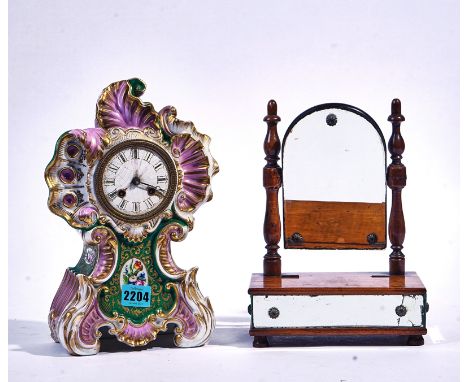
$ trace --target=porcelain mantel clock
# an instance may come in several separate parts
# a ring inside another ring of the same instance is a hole
[[[63,345],[71,354],[90,355],[99,352],[100,328],[107,327],[110,334],[130,346],[143,346],[156,339],[157,333],[168,330],[168,324],[175,324],[174,345],[181,347],[202,346],[208,339],[214,327],[214,316],[209,300],[202,295],[195,280],[197,267],[186,271],[176,265],[171,255],[171,241],[181,241],[193,227],[193,215],[199,206],[211,199],[211,178],[218,172],[218,165],[209,152],[209,137],[197,132],[192,122],[178,121],[174,107],[165,107],[158,114],[150,103],[141,103],[140,98],[146,87],[138,78],[114,83],[104,89],[97,103],[95,128],[68,131],[59,138],[53,158],[46,169],[45,178],[50,191],[48,205],[53,213],[63,218],[73,227],[81,231],[84,245],[82,255],[76,266],[68,268],[52,303],[49,316],[49,322],[52,338]]]

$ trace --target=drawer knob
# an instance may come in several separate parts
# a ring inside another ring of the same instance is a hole
[[[405,316],[407,312],[407,308],[405,306],[401,305],[400,305],[395,308],[395,310],[396,314],[400,317],[401,317]]]
[[[280,315],[280,312],[278,308],[274,307],[273,307],[268,310],[268,314],[270,318],[275,319]]]

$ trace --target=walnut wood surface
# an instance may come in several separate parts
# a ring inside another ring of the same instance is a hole
[[[402,155],[405,149],[405,143],[400,131],[400,125],[405,119],[401,112],[401,103],[399,99],[393,99],[391,106],[391,115],[387,118],[392,124],[392,134],[388,143],[388,148],[391,155],[392,163],[388,166],[387,173],[387,183],[392,191],[392,204],[389,221],[389,237],[391,244],[392,252],[389,259],[389,272],[393,275],[401,275],[405,273],[405,257],[402,252],[405,235],[405,223],[402,204],[401,193],[406,184],[406,167],[401,163]]]
[[[364,249],[383,249],[386,245],[386,203],[337,202],[284,200],[285,248],[317,248]],[[368,234],[376,234],[377,242],[373,244],[368,243]],[[294,233],[300,233],[303,241],[294,240]]]
[[[251,295],[354,295],[358,294],[367,295],[398,295],[425,294],[426,290],[423,283],[415,272],[409,272],[404,275],[400,275],[390,276],[386,273],[372,272],[316,272],[312,273],[307,273],[285,274],[281,277],[271,277],[256,273],[252,275],[250,286],[248,292]]]
[[[273,328],[261,329],[251,328],[248,333],[252,336],[337,336],[341,335],[345,336],[354,335],[360,335],[364,336],[369,335],[399,335],[406,336],[404,335],[414,336],[427,334],[427,329],[423,328],[397,328],[393,327],[389,328],[365,327],[367,328],[359,327],[361,328],[353,327],[342,327],[338,328]]]
[[[264,224],[264,237],[266,244],[267,253],[264,257],[264,274],[271,276],[281,276],[281,258],[278,252],[279,247],[278,245],[281,235],[281,224],[279,212],[278,195],[278,191],[282,184],[281,175],[281,169],[278,163],[281,146],[280,139],[277,132],[277,123],[281,120],[277,113],[277,105],[274,100],[270,100],[267,107],[267,116],[263,119],[267,124],[267,134],[265,138],[264,145],[265,158],[267,162],[263,170],[263,184],[266,191],[266,210]]]

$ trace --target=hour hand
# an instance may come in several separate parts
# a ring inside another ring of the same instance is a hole
[[[139,185],[145,185],[149,196],[155,195],[162,199],[163,197],[164,199],[165,195],[159,187],[156,187],[141,181],[141,180],[135,177],[132,181],[132,185],[133,184],[138,187],[143,188]]]

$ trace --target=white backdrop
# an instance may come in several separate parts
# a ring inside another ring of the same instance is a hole
[[[198,282],[203,293],[210,298],[217,316],[244,315],[249,301],[247,291],[251,273],[262,270],[264,198],[262,183],[263,147],[266,125],[262,121],[269,98],[277,99],[281,137],[293,118],[308,107],[325,102],[343,102],[362,108],[378,122],[387,140],[390,135],[390,124],[386,121],[393,97],[400,97],[406,121],[401,128],[407,145],[403,161],[408,169],[408,183],[402,194],[407,227],[404,252],[407,256],[407,270],[416,270],[426,285],[431,306],[427,324],[443,327],[459,328],[458,300],[459,70],[458,1],[289,1],[194,2],[190,1],[35,1],[19,0],[10,3],[9,68],[9,206],[9,318],[45,322],[51,301],[67,266],[75,265],[81,253],[81,236],[46,208],[48,191],[42,174],[52,155],[56,140],[64,130],[93,127],[95,102],[103,87],[117,80],[139,77],[148,84],[143,100],[152,102],[157,110],[169,104],[176,106],[180,119],[193,121],[199,131],[212,137],[211,151],[221,167],[213,182],[214,199],[197,211],[194,229],[184,242],[173,244],[173,256],[180,267],[199,266]],[[386,271],[390,249],[374,252],[281,251],[284,271]]]

